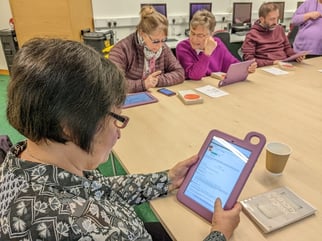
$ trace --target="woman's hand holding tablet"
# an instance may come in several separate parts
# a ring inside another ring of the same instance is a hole
[[[224,209],[232,209],[234,206],[240,193],[246,182],[266,142],[266,138],[262,134],[255,132],[251,132],[247,134],[244,140],[242,140],[217,130],[211,130],[198,154],[199,160],[190,169],[177,194],[178,200],[197,213],[206,219],[211,222],[214,210],[214,203],[217,198],[220,198]],[[254,139],[257,139],[255,144]]]

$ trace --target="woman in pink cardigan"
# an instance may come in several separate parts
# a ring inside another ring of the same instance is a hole
[[[216,23],[215,16],[210,12],[206,10],[199,10],[194,15],[190,23],[190,31],[189,38],[180,42],[176,48],[176,56],[183,67],[185,71],[186,79],[199,80],[203,77],[208,76],[213,72],[226,72],[231,64],[240,62],[230,52],[222,41],[219,38],[211,36],[213,35]],[[255,62],[249,68],[249,72],[254,72],[257,66]]]

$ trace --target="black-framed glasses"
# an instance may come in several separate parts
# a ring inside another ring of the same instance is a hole
[[[126,127],[129,121],[129,117],[124,115],[120,115],[113,112],[109,112],[110,117],[111,116],[115,119],[114,123],[116,127],[121,129]]]
[[[165,43],[167,40],[167,38],[162,39],[160,40],[156,40],[152,39],[150,35],[148,33],[147,35],[149,38],[152,44],[154,44]]]

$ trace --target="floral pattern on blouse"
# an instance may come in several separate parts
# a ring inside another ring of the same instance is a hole
[[[168,177],[166,172],[108,177],[102,176],[97,170],[84,172],[84,177],[78,176],[52,165],[47,165],[23,160],[18,158],[19,154],[26,148],[26,142],[22,142],[10,149],[4,162],[0,167],[0,240],[78,240],[82,241],[99,240],[153,240],[145,229],[143,223],[135,213],[133,206],[166,194],[168,190]]]

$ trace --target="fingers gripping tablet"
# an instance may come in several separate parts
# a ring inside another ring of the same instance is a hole
[[[197,213],[211,222],[215,200],[218,196],[220,198],[224,209],[231,209],[236,202],[238,197],[248,178],[265,144],[266,139],[262,134],[255,132],[251,132],[247,134],[244,140],[239,139],[217,130],[211,130],[198,154],[199,160],[195,165],[191,167],[186,177],[177,194],[178,200]],[[256,145],[254,140],[257,139]]]

